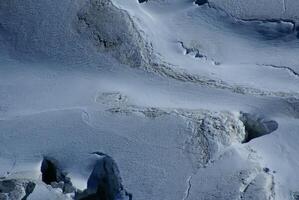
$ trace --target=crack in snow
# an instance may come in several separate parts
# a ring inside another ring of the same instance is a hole
[[[123,114],[127,115],[134,114],[141,114],[152,119],[165,115],[172,115],[183,119],[187,124],[186,129],[188,133],[184,139],[181,147],[177,147],[177,149],[181,149],[191,162],[194,169],[206,166],[216,153],[216,150],[214,141],[216,140],[225,146],[229,146],[233,140],[240,142],[244,140],[245,134],[245,130],[243,130],[243,124],[239,123],[239,119],[235,118],[232,114],[224,112],[218,113],[212,113],[206,110],[190,110],[167,108],[169,109],[156,107],[143,107],[132,105],[128,102],[125,104],[120,104],[112,98],[117,98],[121,95],[124,100],[128,98],[124,95],[116,91],[113,95],[99,94],[98,101],[96,102],[104,104],[109,100],[110,106],[105,111],[117,114]],[[166,148],[164,147],[156,146],[159,148]]]
[[[186,179],[187,187],[187,188],[185,192],[185,195],[182,200],[187,200],[189,198],[190,192],[192,186],[191,182],[192,178],[192,176],[189,176],[187,180]]]
[[[299,73],[292,68],[287,66],[281,66],[269,64],[258,64],[258,66],[263,66],[270,67],[278,69],[284,69],[288,71],[292,74],[297,77],[299,77]]]
[[[278,97],[285,98],[294,98],[299,99],[299,93],[294,93],[279,91],[269,91],[261,89],[244,86],[238,85],[231,85],[228,83],[220,79],[217,80],[195,74],[191,74],[183,70],[175,69],[173,69],[175,68],[168,66],[172,64],[166,63],[157,63],[156,62],[149,64],[151,65],[146,68],[147,71],[152,73],[156,73],[161,76],[171,78],[180,81],[184,82],[188,82],[198,84],[204,87],[228,90],[234,93],[246,95],[244,94],[248,94],[256,96]]]
[[[286,7],[286,0],[282,0],[283,6],[283,12],[285,13],[287,8]]]

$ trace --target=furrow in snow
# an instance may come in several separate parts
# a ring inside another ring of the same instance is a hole
[[[289,71],[290,73],[298,78],[299,77],[299,73],[294,70],[293,68],[286,66],[281,66],[269,64],[264,64],[260,65],[259,63],[259,66],[263,66],[270,67],[278,69],[283,69]]]
[[[192,180],[192,176],[189,176],[186,182],[187,184],[187,188],[185,192],[185,195],[182,200],[187,200],[189,198],[190,192],[192,186],[191,182]]]

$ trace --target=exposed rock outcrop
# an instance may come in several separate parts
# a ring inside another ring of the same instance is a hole
[[[26,200],[28,196],[32,193],[34,189],[36,184],[33,182],[29,180],[21,179],[20,180],[16,179],[3,179],[5,180],[0,180],[0,199],[3,200]]]
[[[99,160],[97,160],[87,182],[87,189],[81,193],[77,193],[75,199],[80,200],[132,200],[132,194],[128,193],[124,188],[122,184],[122,179],[121,179],[119,170],[114,160],[109,156],[105,154],[99,152],[93,153],[99,156]]]
[[[66,172],[65,174],[58,166],[57,162],[53,161],[53,159],[45,158],[44,159],[42,162],[41,169],[42,177],[42,181],[47,184],[50,185],[54,188],[60,188],[63,192],[64,193],[73,193],[75,190],[69,177],[66,176]]]

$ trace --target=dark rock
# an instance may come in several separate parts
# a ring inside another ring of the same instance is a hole
[[[44,160],[42,162],[41,169],[42,177],[42,181],[47,184],[49,185],[53,182],[59,182],[61,181],[63,176],[61,172],[58,168],[56,164],[51,160],[46,158],[44,158]]]
[[[299,192],[292,192],[291,194],[292,200],[299,200]]]
[[[34,191],[36,184],[32,182],[28,182],[25,188],[26,195],[22,198],[22,200],[26,200],[30,194]]]
[[[29,180],[25,180],[21,179],[17,180],[18,179],[7,179],[0,181],[0,199],[7,200],[11,199],[16,200],[26,200],[31,193],[33,192],[36,185],[35,183]]]
[[[195,0],[195,4],[196,4],[200,6],[205,4],[208,3],[208,0]]]
[[[270,171],[270,169],[266,167],[264,168],[263,169],[264,172],[269,173]]]
[[[297,26],[296,29],[296,36],[298,40],[299,38],[299,26]]]
[[[75,191],[76,190],[72,184],[72,183],[69,177],[67,177],[65,173],[63,173],[61,169],[58,166],[57,162],[54,161],[48,158],[44,158],[44,159],[41,166],[42,180],[45,183],[52,186],[54,188],[61,188],[64,194],[65,193],[71,193]]]
[[[75,196],[75,199],[80,200],[119,200],[132,199],[132,194],[128,193],[124,188],[122,184],[122,179],[121,179],[119,170],[114,160],[109,156],[102,153],[94,153],[102,157],[95,163],[95,164],[92,172],[88,180],[87,185],[87,189],[81,193],[77,193]]]

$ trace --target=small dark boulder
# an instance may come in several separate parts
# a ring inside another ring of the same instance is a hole
[[[81,193],[77,193],[75,199],[80,200],[132,200],[132,195],[125,190],[122,184],[122,179],[121,179],[119,170],[114,160],[109,156],[102,153],[93,153],[101,157],[96,162],[87,183],[87,189]]]
[[[208,0],[195,0],[195,2],[193,2],[199,6],[203,5],[208,3]]]
[[[65,193],[71,193],[75,191],[75,188],[72,183],[69,177],[67,177],[65,173],[59,168],[57,162],[53,160],[55,159],[44,158],[42,162],[41,169],[42,177],[42,181],[48,185],[50,185],[54,188],[61,188],[64,194]]]
[[[36,184],[30,180],[22,179],[5,179],[0,181],[0,200],[12,199],[19,200],[27,200],[27,199],[32,192],[34,191]]]
[[[138,0],[139,4],[140,3],[148,2],[148,0]]]
[[[55,163],[51,160],[47,158],[44,158],[42,162],[41,169],[42,177],[42,181],[47,184],[49,185],[53,182],[60,182],[62,179],[62,174]]]

